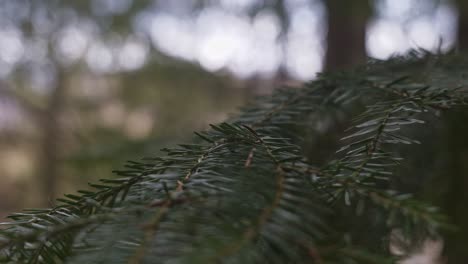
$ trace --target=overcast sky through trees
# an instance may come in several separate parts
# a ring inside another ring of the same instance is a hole
[[[30,18],[28,16],[29,3],[22,1],[2,1],[0,11],[0,78],[6,78],[21,63],[30,62],[31,79],[45,89],[53,77],[54,66],[48,61],[46,36],[53,34],[54,51],[62,64],[66,65],[82,61],[93,71],[100,73],[137,70],[144,66],[153,48],[169,56],[196,63],[208,71],[227,70],[240,78],[245,78],[257,75],[268,77],[273,75],[283,66],[293,78],[300,80],[311,80],[322,67],[322,60],[325,51],[326,11],[322,2],[318,0],[285,0],[288,28],[284,33],[280,19],[274,11],[267,8],[250,17],[248,12],[262,4],[262,0],[225,0],[211,1],[204,7],[194,12],[195,1],[182,1],[158,1],[136,13],[131,22],[133,31],[126,36],[115,34],[104,38],[94,20],[78,14],[72,9],[63,11],[68,20],[57,32],[53,32],[52,22],[40,8],[35,10]],[[440,46],[444,51],[454,46],[457,18],[456,10],[450,3],[443,3],[431,11],[424,11],[432,8],[432,1],[399,1],[381,0],[376,2],[376,14],[368,23],[366,42],[368,54],[372,57],[384,59],[395,53],[404,53],[415,46],[434,51]],[[125,13],[133,5],[132,0],[94,0],[92,6],[93,16],[102,17]],[[27,38],[17,26],[24,19],[32,19],[36,35]]]

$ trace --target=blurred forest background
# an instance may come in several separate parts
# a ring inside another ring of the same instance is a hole
[[[284,85],[297,86],[303,81],[312,80],[319,71],[345,68],[364,61],[367,56],[384,60],[394,54],[403,54],[414,48],[422,48],[434,52],[468,48],[468,1],[418,0],[196,0],[90,0],[70,1],[48,0],[0,0],[0,219],[9,213],[27,207],[50,207],[58,195],[85,188],[89,181],[112,176],[112,169],[119,169],[126,160],[158,155],[159,149],[191,137],[193,131],[223,120],[257,95],[270,93],[275,87]]]

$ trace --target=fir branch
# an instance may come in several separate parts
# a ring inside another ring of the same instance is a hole
[[[420,143],[405,133],[404,128],[422,123],[422,114],[428,111],[445,111],[449,108],[466,104],[466,93],[461,85],[452,85],[438,73],[446,59],[440,58],[425,70],[438,74],[425,74],[420,78],[398,70],[394,73],[388,69],[405,69],[411,65],[421,63],[420,53],[408,58],[397,58],[384,62],[373,62],[368,66],[351,72],[321,75],[317,81],[306,84],[302,89],[281,89],[268,98],[260,98],[229,123],[212,126],[210,132],[196,133],[204,142],[197,144],[186,144],[174,149],[165,149],[166,156],[153,158],[148,162],[128,162],[125,170],[115,171],[122,178],[103,180],[98,184],[90,184],[92,190],[80,191],[78,195],[66,195],[57,208],[31,211],[12,215],[11,227],[0,232],[0,254],[5,256],[9,262],[51,263],[65,261],[72,263],[113,263],[120,261],[143,263],[148,261],[187,263],[206,263],[207,261],[277,263],[303,262],[326,263],[349,258],[359,262],[380,263],[381,258],[363,248],[350,248],[342,243],[342,229],[335,230],[329,223],[330,209],[339,216],[329,197],[337,201],[344,197],[345,204],[352,204],[355,199],[365,199],[380,207],[384,213],[397,215],[399,222],[422,223],[429,228],[445,227],[446,219],[439,212],[415,199],[390,191],[385,181],[391,180],[393,171],[401,161],[396,148],[399,144],[415,144]],[[312,117],[322,121],[321,113],[344,113],[345,118],[350,116],[363,105],[368,106],[366,111],[357,118],[335,160],[320,169],[309,163],[301,153],[300,143],[301,129],[315,126],[305,121]],[[26,245],[39,245],[33,249]]]

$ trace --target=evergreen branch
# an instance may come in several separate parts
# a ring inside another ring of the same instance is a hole
[[[258,217],[256,221],[256,225],[249,228],[243,233],[241,241],[234,243],[236,244],[229,245],[220,251],[219,255],[215,256],[215,260],[220,258],[228,256],[233,254],[239,250],[249,241],[255,238],[266,223],[272,215],[272,212],[278,207],[283,196],[284,190],[284,183],[286,175],[281,163],[278,160],[273,154],[271,149],[254,130],[249,127],[244,125],[244,127],[251,132],[253,136],[257,139],[255,143],[257,143],[265,149],[271,159],[277,166],[277,175],[276,177],[277,185],[274,198],[270,205],[263,209],[261,214]]]
[[[273,201],[268,207],[264,208],[262,212],[258,217],[256,225],[249,228],[243,233],[241,241],[239,241],[222,249],[219,254],[215,258],[215,263],[219,259],[232,255],[236,252],[240,250],[247,242],[252,240],[257,237],[260,231],[272,215],[273,211],[278,207],[283,195],[284,189],[284,181],[285,177],[284,172],[280,166],[278,166],[277,183],[277,188],[275,196]]]
[[[126,170],[115,172],[123,178],[103,180],[98,184],[90,184],[92,191],[80,191],[80,195],[67,195],[56,208],[12,215],[11,227],[0,232],[0,253],[6,256],[10,262],[53,263],[66,260],[71,263],[113,263],[120,261],[143,263],[148,261],[187,263],[205,263],[210,261],[276,263],[302,263],[308,260],[318,264],[348,258],[358,262],[381,263],[374,252],[366,253],[365,247],[350,248],[342,244],[343,230],[330,225],[328,208],[341,217],[336,206],[330,207],[330,196],[336,201],[344,195],[345,204],[350,204],[355,197],[372,201],[387,215],[396,214],[400,222],[422,223],[429,228],[445,227],[446,219],[431,207],[414,199],[388,191],[388,184],[394,169],[400,162],[397,145],[420,143],[401,131],[411,125],[423,123],[420,119],[423,113],[429,110],[440,111],[466,103],[466,94],[460,89],[439,89],[454,86],[434,79],[430,76],[418,79],[407,74],[389,73],[388,68],[419,62],[414,59],[396,59],[386,62],[374,62],[371,69],[359,69],[353,72],[321,75],[317,81],[307,84],[301,89],[283,89],[247,108],[231,124],[225,123],[212,127],[210,131],[196,134],[205,142],[198,144],[185,144],[178,148],[165,150],[166,156],[152,159],[148,162],[128,162]],[[297,145],[304,130],[315,126],[306,122],[311,116],[322,121],[320,113],[345,113],[344,117],[349,117],[363,105],[370,105],[364,113],[357,118],[335,160],[321,169],[308,162]],[[435,65],[429,70],[436,71],[439,66]],[[26,245],[38,245],[33,249]],[[332,246],[323,248],[322,243]],[[342,215],[351,218],[355,215]]]
[[[455,226],[448,224],[448,218],[439,212],[438,208],[429,205],[416,200],[412,199],[412,195],[404,194],[398,194],[398,192],[387,190],[388,191],[370,190],[361,190],[357,193],[370,198],[375,203],[383,206],[387,210],[397,210],[409,218],[417,221],[420,220],[426,223],[430,223],[432,227],[438,228],[440,227],[449,230],[453,230]],[[396,219],[388,219],[389,223],[392,223]],[[391,211],[389,215],[393,215]]]
[[[137,250],[134,255],[128,263],[134,264],[142,263],[140,262],[144,259],[146,249],[150,243],[154,238],[158,230],[160,223],[169,212],[169,210],[174,203],[172,197],[172,192],[168,191],[165,185],[167,197],[161,204],[161,206],[151,221],[145,225],[146,232],[145,233],[145,237],[143,242]],[[208,140],[213,143],[210,148],[201,154],[194,165],[190,168],[189,168],[187,173],[182,180],[178,182],[177,186],[173,192],[182,192],[184,184],[188,182],[197,169],[208,156],[220,148],[227,146],[226,140],[227,139],[223,138],[216,141]]]
[[[361,115],[357,120],[365,120],[355,126],[358,130],[352,134],[341,139],[343,140],[354,139],[355,140],[339,149],[338,152],[347,151],[345,156],[336,163],[331,163],[328,170],[332,169],[335,173],[340,174],[342,170],[347,170],[352,172],[341,176],[353,180],[362,175],[368,180],[376,174],[380,174],[379,180],[387,178],[392,173],[388,171],[386,173],[383,168],[393,165],[385,162],[392,161],[397,161],[399,158],[383,151],[380,145],[389,144],[410,144],[419,142],[395,133],[400,130],[402,126],[414,124],[424,123],[424,121],[411,117],[416,114],[422,113],[427,105],[434,106],[436,102],[446,98],[446,90],[438,93],[433,92],[423,93],[428,90],[425,87],[413,92],[419,96],[411,96],[407,95],[402,99],[386,102],[377,103]],[[457,99],[445,101],[444,105],[448,106],[452,106],[460,101]],[[374,168],[379,166],[379,171]],[[372,160],[373,164],[369,164]]]
[[[23,252],[19,255],[31,256],[29,263],[41,263],[38,258],[43,257],[49,258],[52,254],[47,253],[47,249],[53,249],[56,243],[60,243],[60,237],[69,234],[75,233],[91,225],[100,223],[118,216],[118,210],[111,210],[110,212],[99,214],[95,214],[86,218],[81,218],[74,216],[68,217],[72,219],[57,219],[52,215],[48,214],[48,215],[35,216],[37,219],[32,219],[26,223],[21,223],[20,226],[29,232],[19,232],[21,233],[12,232],[8,229],[0,231],[0,234],[4,235],[6,239],[0,242],[0,253],[9,247]],[[49,220],[53,220],[54,225],[47,226],[43,225],[43,221],[47,216]],[[26,243],[32,244],[36,243],[37,245],[31,249],[23,247]],[[67,243],[60,245],[64,248],[68,248]],[[7,259],[12,257],[8,257],[12,252],[7,251],[7,255]],[[55,263],[54,258],[51,258],[49,263]],[[58,253],[57,255],[59,259],[64,260]],[[140,210],[134,208],[131,210]],[[12,225],[16,223],[7,223]],[[30,253],[26,252],[30,250],[32,251]]]

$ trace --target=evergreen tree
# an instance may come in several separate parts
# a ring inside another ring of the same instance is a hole
[[[192,143],[165,150],[166,156],[128,162],[125,169],[115,171],[119,178],[102,180],[76,195],[70,194],[59,200],[59,205],[51,209],[31,209],[9,216],[12,220],[0,233],[1,260],[6,263],[302,263],[392,263],[388,248],[390,233],[397,231],[408,255],[425,239],[443,237],[448,243],[460,246],[463,242],[457,234],[466,231],[454,205],[463,202],[465,189],[461,185],[455,199],[448,198],[442,183],[454,183],[461,170],[456,170],[463,161],[455,154],[462,153],[465,143],[457,142],[466,113],[467,58],[460,55],[431,55],[422,51],[384,61],[370,61],[367,65],[350,71],[323,74],[300,89],[279,89],[271,97],[261,97],[228,122],[212,126],[211,130],[199,133]],[[449,252],[448,260],[454,263],[463,263],[463,252]]]

